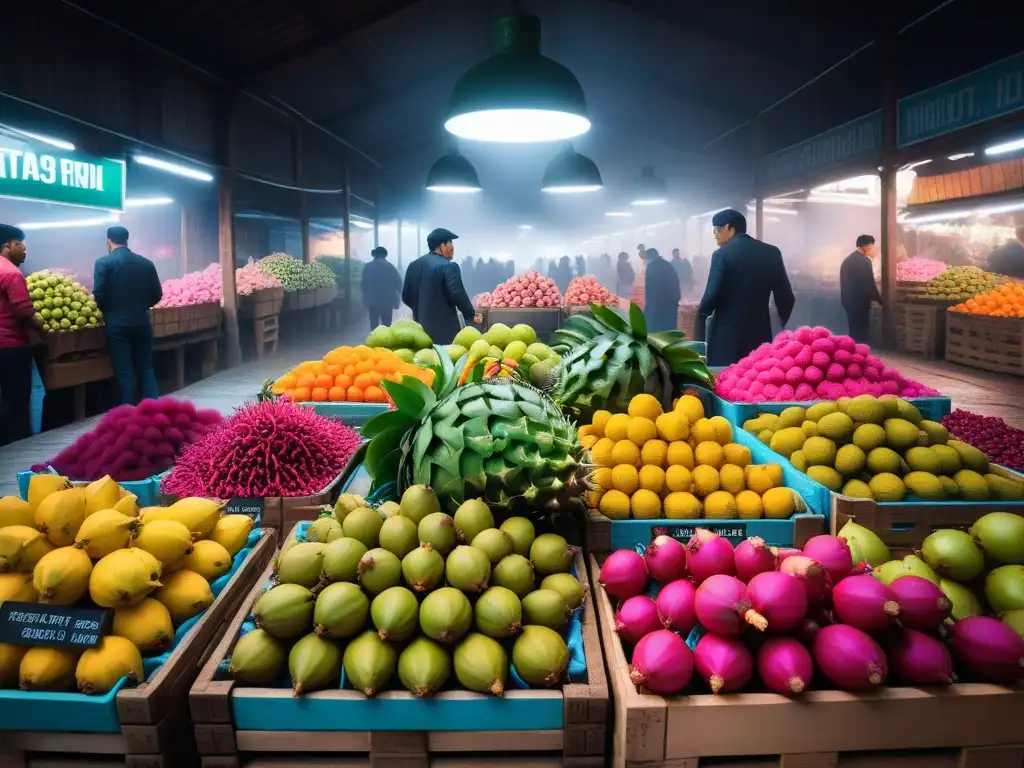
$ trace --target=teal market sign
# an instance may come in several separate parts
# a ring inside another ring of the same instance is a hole
[[[901,147],[929,139],[1024,109],[1024,53],[1020,53],[958,78],[902,99],[898,103],[897,143]]]
[[[126,169],[124,161],[97,157],[36,145],[0,136],[0,197],[4,197],[116,211],[123,211],[126,185]]]
[[[882,112],[878,110],[795,145],[768,156],[761,187],[770,189],[788,181],[802,182],[809,177],[830,169],[842,167],[860,159],[873,166],[877,166],[882,146]]]

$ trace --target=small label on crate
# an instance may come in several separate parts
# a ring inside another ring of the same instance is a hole
[[[0,643],[23,645],[84,649],[96,647],[104,635],[108,633],[112,612],[106,609],[43,605],[32,603],[5,601],[0,608]]]
[[[265,499],[261,497],[259,498],[233,498],[229,500],[225,510],[225,514],[245,514],[255,519],[259,516],[262,516],[265,510]]]
[[[696,524],[668,526],[655,528],[652,532],[653,536],[662,535],[668,535],[684,543],[688,542],[698,528],[711,531],[724,538],[728,539],[734,543],[738,543],[747,537],[747,527],[745,523],[730,522],[726,523],[717,523],[707,520],[702,520]]]

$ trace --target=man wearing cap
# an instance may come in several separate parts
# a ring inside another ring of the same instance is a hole
[[[162,297],[162,289],[156,269],[151,261],[128,248],[129,231],[120,225],[107,229],[108,255],[98,259],[94,266],[94,294],[97,304],[103,313],[111,363],[119,386],[122,403],[133,404],[138,402],[136,395],[140,390],[142,399],[157,398],[159,394],[153,359],[153,336],[149,311]]]
[[[645,304],[644,313],[648,331],[652,333],[676,329],[678,322],[678,311],[680,299],[680,284],[675,270],[660,254],[656,248],[645,248],[642,254],[645,265]]]
[[[461,327],[458,316],[460,311],[467,325],[481,322],[481,316],[476,313],[463,284],[460,269],[454,261],[454,241],[458,236],[443,228],[433,230],[427,237],[428,252],[411,263],[406,273],[402,294],[402,301],[411,308],[415,320],[420,323],[435,344],[451,344]]]
[[[780,250],[776,247],[750,237],[746,232],[746,219],[738,210],[726,209],[715,214],[712,219],[713,233],[719,247],[713,254],[706,288],[698,309],[697,336],[703,339],[707,320],[711,320],[711,328],[707,334],[709,366],[728,366],[743,358],[762,343],[770,341],[772,337],[769,303],[772,296],[783,327],[788,322],[795,303],[794,297]]]
[[[0,446],[31,436],[30,413],[33,356],[29,331],[43,331],[41,322],[35,317],[35,311],[27,289],[27,283],[19,268],[26,258],[25,234],[16,227],[0,224]]]
[[[371,330],[380,325],[391,325],[393,311],[400,306],[400,297],[402,290],[402,281],[397,269],[387,260],[388,252],[385,248],[379,246],[370,251],[373,261],[364,267],[361,279],[361,289],[364,305],[368,310]]]

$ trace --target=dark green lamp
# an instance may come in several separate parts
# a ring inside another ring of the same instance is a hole
[[[427,176],[426,189],[430,191],[450,193],[466,193],[479,192],[482,188],[475,168],[466,158],[456,151],[452,151],[439,158],[430,169]]]
[[[567,194],[593,192],[603,188],[603,181],[599,170],[593,161],[570,147],[559,154],[550,162],[545,171],[542,182],[542,192],[555,194]]]

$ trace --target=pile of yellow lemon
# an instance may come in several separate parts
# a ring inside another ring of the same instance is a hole
[[[596,468],[590,478],[589,506],[612,520],[637,519],[784,519],[806,508],[798,494],[784,486],[780,464],[753,465],[749,448],[732,442],[732,425],[721,416],[706,418],[700,398],[687,394],[679,398],[671,411],[664,412],[658,399],[648,394],[635,395],[624,415],[597,410],[591,424],[579,428],[580,439]]]

